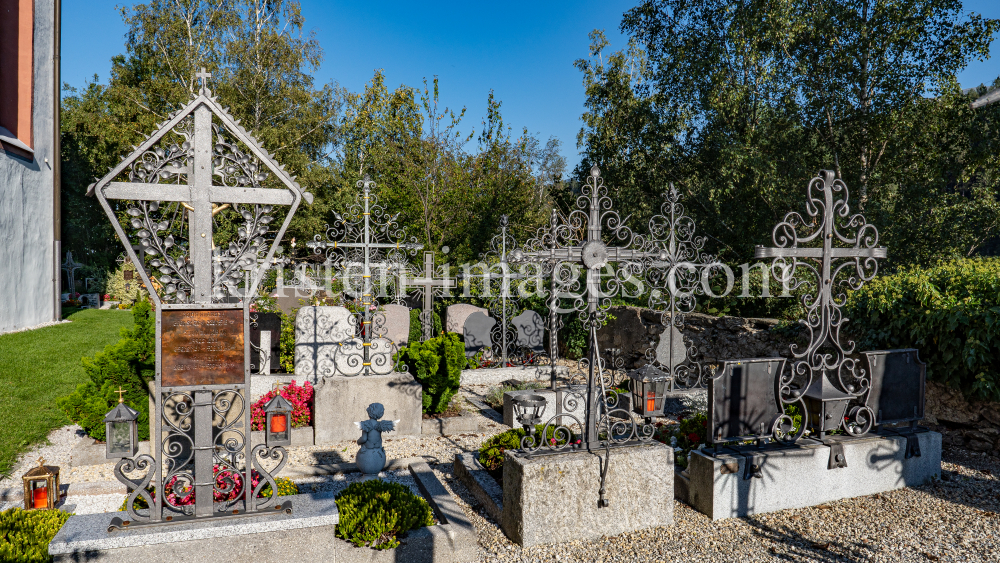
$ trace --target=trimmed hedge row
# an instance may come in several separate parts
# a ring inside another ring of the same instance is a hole
[[[927,363],[928,378],[959,389],[969,398],[1000,401],[1000,269],[1000,258],[973,258],[943,262],[928,268],[908,268],[891,275],[879,276],[849,296],[844,315],[851,320],[846,328],[857,340],[857,350],[889,349],[910,347],[919,348],[921,359]]]

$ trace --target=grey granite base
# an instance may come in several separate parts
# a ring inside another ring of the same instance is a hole
[[[106,444],[100,443],[89,437],[84,437],[74,446],[70,452],[70,467],[79,467],[106,464],[114,464],[118,460],[109,460],[106,456]],[[150,445],[149,441],[143,441],[138,443],[138,454],[150,454]]]
[[[315,387],[313,417],[316,445],[327,445],[344,440],[353,440],[360,437],[360,431],[354,422],[367,420],[366,408],[372,403],[381,403],[385,409],[384,420],[398,421],[393,432],[388,437],[403,435],[420,435],[422,422],[422,387],[410,373],[394,373],[389,375],[345,377],[341,376],[324,377]]]
[[[899,436],[872,436],[842,441],[848,467],[829,469],[831,448],[825,444],[801,440],[796,446],[779,449],[766,449],[761,452],[762,478],[744,479],[747,457],[730,452],[713,457],[710,450],[691,452],[687,471],[676,471],[675,488],[677,498],[715,520],[817,505],[840,499],[873,494],[900,488],[925,484],[932,479],[941,477],[941,434],[934,432],[918,432],[921,457],[905,458],[906,439]]]
[[[430,504],[438,521],[437,525],[413,530],[400,539],[401,545],[394,549],[378,551],[365,547],[357,548],[345,541],[335,537],[335,527],[339,517],[333,493],[325,493],[280,497],[292,501],[293,511],[291,515],[280,513],[224,520],[204,521],[160,527],[154,526],[107,533],[107,525],[114,516],[122,517],[125,513],[114,513],[72,516],[49,544],[49,553],[56,563],[93,560],[112,563],[173,563],[179,561],[292,561],[307,560],[349,562],[375,562],[456,563],[476,560],[479,556],[477,535],[472,524],[426,463],[416,457],[405,461],[421,492]]]
[[[426,418],[422,419],[422,434],[436,436],[448,436],[461,433],[475,432],[479,432],[479,417],[464,411],[461,415],[452,417],[430,418]]]
[[[526,547],[535,545],[595,538],[672,524],[674,507],[673,450],[657,442],[647,445],[612,449],[606,483],[607,507],[598,507],[602,458],[607,454],[580,452],[542,456],[529,459],[514,456],[511,451],[505,452],[501,528],[512,541]]]
[[[508,380],[548,382],[550,368],[535,366],[518,366],[514,367],[491,368],[473,369],[466,369],[461,372],[461,385],[498,385]],[[544,375],[539,375],[539,370],[544,370]]]

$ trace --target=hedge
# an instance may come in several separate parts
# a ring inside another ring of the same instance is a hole
[[[893,349],[910,347],[919,349],[920,358],[927,363],[927,378],[961,390],[968,398],[1000,401],[1000,268],[1000,258],[971,258],[944,262],[925,268],[907,268],[891,275],[879,276],[849,296],[844,315],[851,320],[845,329],[857,338],[857,350]]]

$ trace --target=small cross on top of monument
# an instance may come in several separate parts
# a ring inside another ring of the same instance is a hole
[[[207,72],[206,67],[201,67],[201,71],[195,75],[201,82],[199,94],[209,96],[211,96],[211,90],[208,89],[207,84],[208,79],[212,77],[211,73]]]

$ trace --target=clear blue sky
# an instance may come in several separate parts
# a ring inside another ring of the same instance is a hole
[[[639,0],[581,0],[573,2],[449,2],[301,0],[306,29],[314,30],[326,56],[316,76],[318,83],[335,81],[354,91],[361,90],[377,68],[385,69],[387,84],[419,86],[423,78],[440,77],[442,103],[453,108],[468,107],[464,127],[479,130],[490,88],[502,102],[503,120],[517,132],[524,126],[543,140],[556,135],[563,143],[563,153],[571,169],[579,160],[576,145],[584,99],[581,75],[573,66],[573,60],[587,56],[589,31],[604,28],[614,50],[624,47],[626,39],[618,32],[621,14]],[[62,80],[72,86],[80,87],[96,73],[102,82],[107,80],[112,56],[124,51],[124,27],[115,6],[124,0],[67,0],[63,1]],[[963,86],[969,87],[992,82],[1000,73],[1000,44],[994,39],[992,59],[974,63],[958,77]],[[964,9],[1000,19],[1000,0],[966,0]]]

